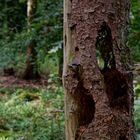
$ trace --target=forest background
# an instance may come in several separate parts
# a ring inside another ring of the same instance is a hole
[[[64,140],[64,107],[62,82],[63,52],[63,0],[39,0],[33,1],[34,5],[31,14],[27,14],[28,4],[29,0],[0,0],[0,140]],[[134,116],[138,139],[140,139],[140,38],[140,0],[132,0],[131,6],[128,45],[131,51],[132,58],[134,65],[132,68],[134,75],[134,89],[135,93]]]

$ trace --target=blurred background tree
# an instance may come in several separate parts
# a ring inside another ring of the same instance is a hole
[[[1,0],[0,7],[0,46],[1,50],[0,61],[0,71],[2,72],[6,69],[12,68],[14,72],[18,76],[24,77],[25,72],[26,68],[26,57],[27,59],[26,52],[27,48],[29,45],[31,40],[34,40],[36,43],[35,51],[37,52],[37,62],[36,69],[40,75],[48,75],[48,73],[57,73],[62,73],[60,69],[62,69],[62,57],[61,59],[61,63],[59,58],[62,56],[62,49],[63,15],[63,0],[47,0],[49,1],[41,0],[36,0],[36,9],[34,13],[34,18],[32,19],[32,23],[30,28],[31,32],[28,32],[28,27],[27,20],[28,22],[27,11],[27,0]],[[139,40],[140,32],[140,0],[132,0],[130,16],[130,28],[129,39],[128,44],[130,48],[134,62],[137,63],[140,61],[140,38]]]
[[[36,0],[36,7],[32,15],[34,17],[30,18],[27,14],[27,0],[4,0],[0,4],[0,45],[1,49],[0,62],[0,72],[7,72],[12,70],[14,75],[26,78],[30,75],[26,73],[27,67],[27,58],[29,59],[26,52],[27,48],[30,46],[33,41],[36,46],[34,49],[34,55],[37,55],[36,62],[30,60],[32,64],[36,63],[36,67],[32,70],[34,74],[36,70],[40,75],[48,75],[48,73],[59,74],[59,64],[60,66],[58,57],[60,54],[60,49],[62,52],[62,40],[63,8],[63,0],[47,0],[49,1],[41,0]],[[28,25],[30,22],[30,28]],[[33,78],[34,76],[29,77]],[[27,23],[28,20],[28,24]],[[31,72],[30,73],[31,76]]]

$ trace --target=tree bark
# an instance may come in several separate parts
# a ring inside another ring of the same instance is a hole
[[[64,0],[64,58],[63,81],[65,93],[65,118],[66,140],[135,140],[135,133],[133,123],[133,91],[132,84],[133,76],[130,70],[131,62],[129,56],[129,50],[126,44],[127,43],[129,7],[130,3],[129,0],[90,0]],[[101,61],[102,59],[102,65],[100,65]]]

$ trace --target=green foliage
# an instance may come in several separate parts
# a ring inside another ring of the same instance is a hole
[[[26,46],[28,45],[26,45],[29,39],[30,35],[24,31],[25,32],[20,33],[20,34],[18,33],[15,35],[13,40],[12,41],[8,40],[10,39],[0,40],[0,47],[1,51],[0,60],[0,66],[1,70],[4,68],[12,68],[10,67],[17,69],[23,68],[25,64],[26,59],[25,54]]]
[[[28,32],[27,21],[27,15],[26,11],[27,7],[27,0],[9,0],[7,1],[3,1],[3,3],[0,3],[0,31],[1,29],[0,36],[0,47],[1,51],[0,60],[0,72],[1,72],[6,68],[14,68],[17,73],[17,75],[21,75],[24,71],[26,67],[26,52],[28,44],[31,40],[35,40],[37,47],[36,45],[36,50],[38,53],[38,60],[39,72],[46,73],[51,73],[55,72],[56,73],[58,71],[56,67],[58,64],[57,60],[58,58],[56,53],[56,51],[54,55],[47,54],[49,50],[53,49],[59,45],[62,41],[62,7],[62,0],[47,0],[49,1],[39,0],[37,2],[37,7],[36,11],[31,28],[31,32]]]
[[[6,139],[11,140],[16,140],[20,139],[27,140],[64,140],[64,121],[63,100],[63,92],[62,87],[55,85],[51,85],[49,89],[47,90],[39,90],[17,89],[13,90],[13,94],[10,90],[11,95],[7,94],[6,89],[4,90],[3,95],[8,96],[6,99],[1,101],[0,104],[0,138],[6,140]],[[7,91],[9,92],[8,88]]]
[[[18,1],[20,0],[1,0],[0,7],[0,38],[5,38],[5,36],[8,36],[13,35],[13,32],[19,32],[23,27],[24,24],[25,26],[26,20],[25,22],[26,14],[26,4],[21,2]],[[20,17],[19,15],[20,13]]]
[[[4,68],[14,68],[19,74],[23,72],[26,66],[26,52],[28,44],[32,39],[35,40],[36,44],[36,49],[38,53],[38,60],[39,70],[40,72],[44,71],[48,73],[53,68],[49,68],[49,64],[50,62],[45,62],[46,60],[47,59],[51,57],[55,62],[52,62],[54,66],[55,67],[56,60],[57,58],[58,60],[57,54],[53,55],[50,56],[50,54],[47,56],[49,50],[53,49],[58,46],[62,41],[62,27],[63,29],[62,22],[63,18],[62,14],[63,8],[63,1],[61,0],[47,0],[49,1],[39,0],[37,2],[37,7],[36,12],[31,26],[31,30],[32,31],[28,32],[27,21],[27,15],[26,11],[27,7],[26,2],[27,4],[27,0],[17,0],[15,1],[11,0],[7,0],[9,1],[4,1],[0,5],[0,21],[2,21],[0,26],[0,47],[1,51],[0,60],[0,71],[1,73]],[[56,72],[57,71],[54,67],[54,71]],[[10,21],[9,19],[10,16]]]
[[[140,21],[140,1],[138,0],[132,0],[131,6],[130,21],[130,27],[129,40],[129,44],[132,54],[133,60],[136,62],[140,62],[140,38],[139,40],[140,34],[140,23],[139,25]]]
[[[61,43],[63,42],[59,42],[55,44],[56,46],[49,50],[46,56],[46,54],[45,54],[43,50],[40,50],[38,54],[38,64],[40,73],[45,74],[43,75],[48,75],[49,73],[54,74],[58,74],[59,62],[59,58],[62,56],[59,56],[63,54],[60,54],[60,50],[62,53],[63,49],[62,51],[62,47]]]
[[[140,138],[140,83],[136,83],[137,84],[134,84],[135,97],[134,108],[134,118],[136,129],[137,135],[137,139],[139,140]]]

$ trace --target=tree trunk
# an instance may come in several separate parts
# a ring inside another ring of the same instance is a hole
[[[40,75],[38,74],[37,65],[37,53],[35,49],[36,43],[34,40],[31,40],[28,45],[27,50],[27,57],[26,64],[26,68],[24,72],[23,77],[25,79],[35,79],[40,78]]]
[[[35,15],[37,4],[37,0],[28,0],[27,3],[27,13],[28,27],[29,31],[31,29],[31,25]]]
[[[132,110],[133,112],[133,92],[132,83],[133,77],[129,67],[131,63],[129,57],[129,51],[126,45],[127,41],[127,36],[129,8],[129,0],[81,0],[65,0],[64,3],[64,62],[63,79],[65,94],[65,118],[66,140],[135,140]]]
[[[36,41],[32,39],[31,39],[27,47],[27,55],[26,68],[24,73],[23,76],[24,79],[35,79],[40,77],[38,72],[37,65],[37,53],[35,48],[36,46]],[[36,0],[28,0],[27,3],[27,9],[28,25],[28,32],[32,32],[31,28],[33,19],[35,14],[36,8]]]

